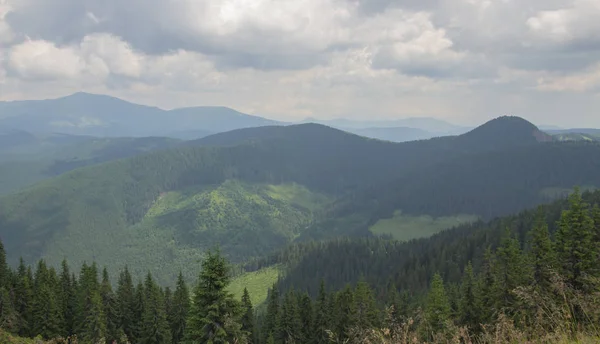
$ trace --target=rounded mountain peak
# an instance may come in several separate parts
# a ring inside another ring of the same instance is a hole
[[[518,116],[501,116],[486,123],[459,137],[465,143],[494,148],[532,144],[539,142],[544,142],[553,140],[551,136],[541,131],[532,123]]]

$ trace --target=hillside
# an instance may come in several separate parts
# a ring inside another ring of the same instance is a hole
[[[16,191],[44,179],[53,177],[76,168],[128,157],[156,150],[165,149],[177,145],[179,141],[174,139],[158,137],[132,138],[101,138],[60,134],[33,134],[21,131],[11,131],[5,135],[0,134],[0,140],[4,141],[5,145],[0,146],[0,195]]]
[[[194,264],[204,249],[219,243],[228,254],[236,260],[281,247],[297,236],[314,218],[314,213],[335,197],[367,180],[375,181],[389,178],[390,168],[371,169],[375,166],[399,166],[399,162],[389,161],[385,156],[374,154],[396,147],[392,144],[369,140],[338,131],[323,136],[317,132],[321,127],[300,126],[291,128],[286,138],[229,147],[189,147],[157,152],[75,170],[0,200],[0,233],[9,251],[23,252],[28,262],[43,256],[56,265],[65,255],[77,262],[94,260],[117,267],[129,262],[133,271],[142,275],[147,266],[154,266],[163,282],[173,277],[164,270],[166,264],[184,269],[190,276],[196,273]],[[11,256],[13,264],[18,257]]]
[[[169,111],[128,102],[109,96],[84,93],[76,93],[65,97],[54,99],[5,102],[0,102],[0,127],[22,130],[37,133],[60,133],[106,137],[125,137],[168,136],[185,139],[197,138],[213,133],[247,127],[278,124],[277,122],[254,116],[247,115],[225,107],[200,107],[176,109]]]
[[[517,214],[499,218],[490,221],[464,225],[444,231],[431,237],[403,243],[397,241],[375,238],[338,239],[330,241],[301,243],[293,245],[260,260],[249,263],[246,268],[249,272],[276,265],[286,264],[278,284],[280,291],[292,288],[302,291],[306,290],[313,296],[317,296],[319,283],[322,279],[333,290],[340,290],[348,283],[354,284],[363,278],[376,288],[375,294],[385,300],[389,291],[388,286],[391,281],[401,290],[418,294],[427,290],[431,277],[436,273],[440,273],[448,283],[459,283],[462,276],[462,269],[470,260],[475,270],[480,270],[487,247],[496,248],[507,228],[514,232],[525,248],[529,247],[531,238],[527,234],[534,226],[537,213],[541,211],[551,233],[555,232],[560,215],[569,205],[565,198],[551,203],[542,205],[538,208],[526,210]],[[583,198],[589,205],[600,204],[600,191],[584,193]]]
[[[163,267],[182,268],[189,277],[195,274],[195,262],[206,248],[219,244],[234,263],[280,248],[294,240],[353,235],[368,235],[370,227],[400,211],[410,216],[430,215],[449,217],[431,220],[431,234],[445,228],[444,224],[459,223],[533,205],[544,187],[569,187],[584,180],[589,185],[600,185],[596,175],[598,161],[589,157],[600,156],[597,145],[539,143],[531,124],[523,120],[508,119],[509,125],[503,125],[505,118],[495,122],[500,130],[488,125],[461,136],[403,143],[394,143],[369,139],[316,124],[262,127],[233,131],[205,138],[185,146],[77,169],[0,200],[0,233],[9,252],[24,252],[28,262],[43,256],[56,265],[66,256],[76,264],[92,260],[118,268],[127,262],[138,275],[151,265],[160,281],[172,281],[174,276]],[[569,171],[564,167],[556,167],[556,160],[581,167]],[[502,137],[510,138],[505,142],[499,142]]]
[[[348,131],[366,137],[389,141],[396,142],[403,142],[429,139],[438,136],[444,136],[442,135],[429,132],[421,129],[406,127],[369,127],[371,128],[345,129]]]

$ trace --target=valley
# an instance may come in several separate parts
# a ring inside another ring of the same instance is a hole
[[[372,328],[384,324],[383,303],[402,308],[396,319],[408,319],[444,279],[446,299],[461,325],[478,327],[462,318],[465,278],[500,280],[488,274],[490,253],[523,268],[512,283],[517,287],[539,276],[526,271],[537,268],[519,258],[538,244],[532,234],[544,221],[551,236],[565,230],[559,220],[571,211],[584,209],[589,240],[594,240],[600,212],[590,206],[600,204],[600,145],[589,137],[591,131],[546,133],[524,119],[513,116],[501,116],[472,129],[448,126],[442,122],[409,120],[388,125],[418,123],[455,132],[450,135],[432,135],[428,130],[405,127],[365,127],[350,121],[330,122],[344,129],[314,123],[290,124],[273,123],[219,109],[239,120],[203,128],[190,127],[172,136],[88,136],[71,131],[66,133],[33,133],[23,130],[4,130],[0,136],[0,235],[2,246],[0,264],[0,291],[20,287],[65,305],[45,304],[62,321],[44,329],[3,326],[16,335],[49,339],[78,330],[86,344],[95,336],[90,327],[66,316],[69,311],[83,319],[95,316],[84,309],[67,310],[70,303],[104,308],[101,323],[110,338],[142,338],[142,333],[111,310],[117,305],[132,319],[160,316],[173,327],[160,329],[178,343],[185,334],[175,328],[188,323],[190,284],[196,298],[208,271],[221,277],[219,285],[229,303],[240,299],[249,324],[244,325],[257,344],[271,342],[266,334],[294,333],[294,337],[324,343],[323,331],[308,325],[306,334],[284,321],[307,321],[321,306],[328,317],[361,316],[349,307],[366,307],[373,317],[361,320]],[[323,324],[344,338],[359,322],[345,317]],[[0,320],[18,314],[31,320],[9,320],[11,324],[47,322],[37,315],[13,309],[0,312]],[[76,109],[79,101],[98,101],[96,96],[78,95],[46,104]],[[162,112],[111,99],[111,107]],[[16,293],[1,300],[19,297],[36,307],[47,301]],[[196,116],[198,109],[172,110],[183,118]],[[480,322],[491,319],[478,304]],[[477,283],[477,298],[490,293]],[[164,325],[144,325],[150,332]],[[521,307],[507,300],[502,307]],[[41,285],[55,285],[54,290],[39,289]],[[75,298],[67,303],[65,293],[72,293]],[[280,329],[268,321],[278,318]],[[301,315],[302,306],[312,312]],[[560,221],[580,221],[573,217]],[[560,244],[559,236],[550,238]]]

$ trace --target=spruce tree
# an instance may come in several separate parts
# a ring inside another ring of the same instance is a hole
[[[169,328],[170,330],[171,322],[171,318],[173,303],[173,292],[172,292],[170,287],[166,287],[163,292],[164,306],[167,317],[167,320],[169,324]]]
[[[79,338],[86,342],[96,343],[99,341],[106,340],[106,318],[103,309],[102,298],[100,294],[97,268],[95,263],[90,266],[84,263],[81,269],[78,290],[78,329],[77,333]]]
[[[62,317],[60,304],[57,293],[57,283],[56,276],[52,274],[54,270],[49,270],[43,260],[40,260],[35,274],[34,289],[32,320],[34,335],[39,335],[46,339],[56,338],[62,333],[61,329]]]
[[[131,343],[137,343],[141,341],[143,332],[143,316],[145,311],[146,301],[146,291],[143,283],[139,281],[135,289],[134,294],[134,299],[132,305],[132,333],[130,339]]]
[[[497,249],[493,289],[493,293],[495,300],[495,310],[504,312],[509,315],[513,316],[519,306],[517,297],[513,292],[517,287],[527,285],[529,278],[528,266],[526,263],[525,257],[522,253],[518,239],[514,237],[511,231],[507,229],[502,237],[500,245]]]
[[[165,308],[165,304],[161,290],[155,283],[150,273],[148,273],[145,283],[145,302],[142,319],[142,330],[140,338],[140,344],[171,344],[172,337],[167,319]]]
[[[14,306],[10,291],[12,289],[11,272],[6,262],[6,255],[2,241],[0,239],[0,327],[13,332],[18,331],[19,323],[17,313]]]
[[[313,336],[313,306],[312,301],[307,292],[299,294],[298,298],[299,312],[301,327],[301,335],[300,342],[305,343],[311,343]]]
[[[281,308],[280,323],[278,334],[276,338],[276,342],[281,343],[296,343],[300,341],[301,337],[301,324],[296,295],[293,289],[284,295]]]
[[[493,293],[494,279],[495,278],[496,258],[491,249],[491,247],[487,247],[484,253],[484,258],[480,274],[477,280],[477,290],[476,294],[480,297],[481,305],[481,312],[480,316],[482,324],[490,324],[497,314],[496,308],[496,300]]]
[[[595,230],[594,231],[594,237],[593,241],[596,248],[597,265],[598,264],[600,264],[600,206],[597,204],[595,204],[592,210],[592,216]]]
[[[75,330],[75,323],[77,300],[77,293],[67,260],[63,260],[61,265],[62,267],[60,278],[60,295],[59,299],[62,315],[63,313],[63,332],[60,334],[65,337],[73,335]]]
[[[262,328],[263,341],[267,342],[270,335],[274,340],[277,332],[280,318],[279,310],[280,312],[279,301],[279,294],[277,286],[273,285],[269,293],[268,298],[267,308]]]
[[[425,317],[426,333],[429,338],[433,334],[438,333],[446,329],[446,325],[450,318],[451,311],[449,302],[446,294],[442,277],[437,272],[433,277],[427,299],[425,311]]]
[[[105,316],[106,330],[106,339],[108,343],[112,343],[114,341],[118,341],[122,336],[119,320],[119,308],[116,296],[113,292],[108,273],[105,267],[102,273],[102,279],[100,287],[100,293],[102,301],[103,312]]]
[[[481,308],[481,304],[477,292],[477,283],[471,263],[470,261],[465,269],[460,289],[459,312],[459,321],[461,325],[466,326],[472,331],[479,331],[481,320],[480,314]]]
[[[227,289],[230,282],[230,269],[225,259],[218,250],[208,252],[202,264],[202,270],[194,294],[186,329],[186,337],[189,343],[202,343],[213,344],[228,343],[241,339],[241,326],[239,322],[240,305]]]
[[[569,209],[562,212],[558,225],[558,230],[556,234],[556,252],[562,275],[568,284],[577,290],[586,292],[594,288],[589,283],[589,277],[593,276],[597,276],[598,269],[597,264],[597,247],[594,243],[595,230],[593,221],[589,213],[589,207],[583,200],[577,187],[574,192],[569,196]]]
[[[552,282],[552,275],[555,271],[556,263],[556,258],[553,246],[548,229],[548,226],[545,221],[543,213],[540,208],[536,217],[534,226],[530,233],[531,235],[531,249],[530,253],[533,272],[533,280],[534,286],[542,292],[549,292]]]
[[[330,313],[330,309],[328,301],[328,295],[326,290],[325,285],[323,280],[321,280],[315,308],[314,320],[313,343],[317,344],[320,343],[325,343],[328,339],[327,330],[331,330]]]
[[[3,287],[8,289],[10,282],[9,274],[10,270],[7,264],[6,259],[6,254],[4,246],[1,240],[0,241],[0,288],[4,288]]]
[[[29,337],[33,336],[33,324],[32,320],[33,316],[33,282],[31,276],[30,270],[25,264],[21,257],[17,272],[15,294],[15,308],[18,318],[18,334],[22,337]]]
[[[134,328],[134,304],[135,290],[132,279],[132,278],[126,265],[124,270],[120,273],[117,288],[117,302],[119,309],[118,313],[119,317],[119,328],[121,328],[129,340],[132,341],[134,336],[135,329]]]
[[[362,278],[356,286],[354,294],[354,299],[356,307],[356,320],[359,328],[364,329],[376,328],[380,326],[380,316],[373,293],[369,285]]]
[[[354,292],[350,285],[346,285],[346,287],[341,291],[337,293],[335,301],[336,302],[335,307],[336,307],[334,319],[336,323],[336,334],[341,341],[351,338],[353,331],[356,327],[357,323],[357,313]]]
[[[248,339],[249,343],[254,343],[255,327],[254,312],[252,303],[247,288],[244,289],[241,301],[241,305],[243,313],[241,320],[242,329],[245,333]]]
[[[171,309],[168,315],[172,336],[172,342],[175,344],[182,342],[185,334],[186,322],[190,307],[190,296],[188,288],[181,272],[180,272],[178,277],[176,289],[173,298]]]

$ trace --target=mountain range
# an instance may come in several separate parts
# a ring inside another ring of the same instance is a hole
[[[318,124],[305,124],[238,129],[191,141],[168,143],[159,150],[133,153],[128,157],[78,168],[0,198],[0,235],[9,252],[17,252],[30,262],[42,257],[55,266],[65,257],[75,264],[91,260],[117,269],[126,264],[139,277],[149,270],[164,283],[172,283],[179,268],[189,277],[197,273],[196,263],[206,249],[217,245],[236,263],[285,247],[290,242],[346,236],[390,235],[406,239],[430,235],[427,226],[434,232],[455,224],[503,215],[561,196],[574,185],[584,185],[590,188],[600,185],[600,145],[587,141],[558,142],[532,124],[518,117],[500,117],[462,135],[399,143],[371,139]],[[429,223],[415,231],[408,231],[405,223],[424,220]],[[19,257],[12,255],[8,259],[14,264]]]
[[[153,136],[168,137],[186,140],[196,139],[216,133],[251,127],[275,125],[288,125],[294,123],[273,120],[242,113],[226,107],[204,106],[165,110],[155,107],[136,104],[108,96],[80,92],[71,95],[55,99],[0,102],[0,131],[13,130],[20,130],[36,134],[54,133],[102,137],[138,137]],[[475,128],[456,125],[439,119],[428,117],[414,117],[389,120],[352,120],[343,118],[327,120],[307,118],[297,123],[314,123],[321,124],[368,137],[397,142],[427,139],[437,137],[463,134]],[[553,126],[544,126],[544,130],[552,134],[561,135],[577,133],[598,136],[598,129],[563,129]]]

